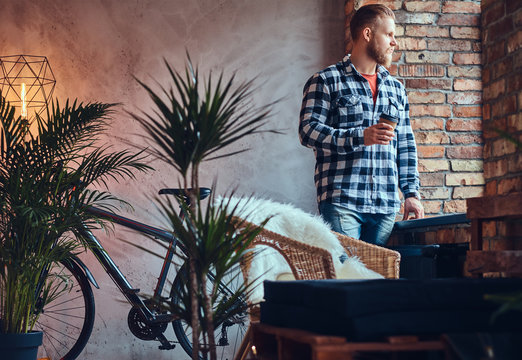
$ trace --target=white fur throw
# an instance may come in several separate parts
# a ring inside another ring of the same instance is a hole
[[[268,230],[304,243],[325,249],[331,252],[337,279],[372,279],[383,278],[383,276],[367,268],[358,257],[350,257],[341,264],[340,256],[346,253],[338,239],[332,232],[328,224],[323,221],[321,217],[312,215],[290,205],[256,198],[241,198],[234,197],[225,200],[230,200],[230,209],[237,205],[236,215],[254,224],[258,225],[268,217],[273,216],[264,227]],[[256,246],[249,274],[249,279],[256,279],[256,285],[250,297],[252,304],[263,300],[263,293],[262,280],[280,280],[294,279],[291,270],[283,256],[276,250],[267,246]],[[216,203],[220,203],[223,199],[217,199]]]

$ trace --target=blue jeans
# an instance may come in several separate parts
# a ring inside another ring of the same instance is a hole
[[[319,206],[320,213],[324,220],[329,223],[333,230],[351,237],[362,240],[369,243],[380,245],[385,245],[392,231],[395,221],[395,213],[389,214],[381,214],[361,213],[347,209],[339,205],[323,202]]]

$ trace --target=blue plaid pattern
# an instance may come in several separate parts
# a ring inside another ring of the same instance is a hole
[[[405,196],[418,196],[419,182],[416,145],[410,123],[407,95],[404,86],[389,74],[385,67],[379,66],[377,81],[378,94],[375,107],[368,82],[360,75],[352,64],[348,55],[340,62],[312,76],[305,85],[299,124],[299,137],[302,144],[313,149],[316,157],[315,178],[318,202],[330,202],[363,213],[388,214],[399,211],[400,206],[398,187]],[[384,112],[399,117],[399,122],[396,128],[396,135],[389,145],[364,145],[363,132],[365,128],[378,123],[380,116]]]

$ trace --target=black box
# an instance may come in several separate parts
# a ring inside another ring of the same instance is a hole
[[[463,276],[463,268],[467,251],[469,248],[469,243],[461,243],[457,244],[444,244],[422,245],[404,245],[390,248],[401,253],[400,272],[400,277],[407,279],[455,278]]]
[[[369,341],[395,335],[433,335],[445,333],[506,332],[520,332],[522,328],[522,312],[510,311],[501,315],[493,322],[492,315],[501,305],[485,299],[485,294],[504,294],[522,290],[522,279],[482,279],[462,278],[464,279],[390,280],[332,280],[264,281],[265,302],[261,303],[261,322],[275,326],[301,329],[328,335],[345,336],[350,340]]]

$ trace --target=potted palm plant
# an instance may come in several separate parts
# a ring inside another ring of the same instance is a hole
[[[233,217],[238,211],[225,199],[218,201],[211,200],[204,211],[199,199],[200,180],[199,169],[203,161],[231,156],[245,150],[227,152],[226,147],[252,134],[274,130],[264,130],[272,104],[258,108],[251,106],[254,92],[253,82],[249,81],[236,85],[233,76],[226,81],[222,72],[216,79],[209,75],[207,79],[201,80],[198,69],[193,67],[189,57],[184,73],[177,72],[165,61],[173,83],[170,89],[163,88],[157,93],[144,83],[139,81],[149,94],[157,109],[151,113],[131,114],[142,126],[148,135],[151,155],[174,167],[181,175],[180,188],[184,189],[186,198],[179,199],[185,215],[185,222],[177,215],[177,205],[170,201],[161,201],[161,206],[173,231],[187,250],[186,286],[178,290],[177,299],[169,304],[171,310],[192,327],[192,359],[216,359],[215,329],[226,319],[246,309],[234,305],[237,299],[245,296],[249,290],[242,285],[226,299],[217,297],[219,284],[226,283],[232,269],[238,266],[241,258],[246,255],[248,246],[261,229],[249,227]]]
[[[133,177],[135,170],[145,170],[149,167],[142,163],[143,154],[124,151],[113,151],[107,146],[100,146],[95,142],[108,128],[110,114],[114,104],[66,102],[63,108],[56,100],[46,112],[46,118],[37,115],[37,134],[33,135],[27,131],[27,126],[21,117],[15,117],[14,108],[0,95],[0,126],[1,130],[0,163],[0,339],[6,339],[12,345],[11,335],[31,333],[38,316],[35,310],[37,301],[45,303],[60,294],[46,292],[46,286],[42,286],[42,276],[49,267],[81,251],[84,244],[81,228],[98,226],[102,222],[87,210],[92,205],[112,208],[122,202],[105,190],[96,190],[91,187],[104,185],[107,180]],[[0,349],[0,353],[10,359],[16,358],[14,353],[7,355],[6,349]],[[28,358],[36,359],[36,352]],[[65,279],[56,278],[51,281],[61,281]]]

